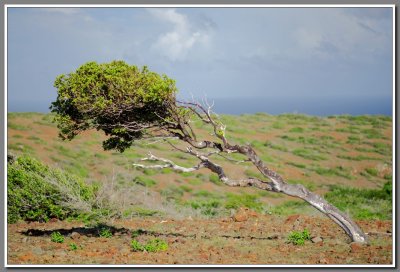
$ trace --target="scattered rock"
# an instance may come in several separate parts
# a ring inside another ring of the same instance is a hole
[[[324,242],[323,241],[323,240],[320,236],[315,236],[317,237],[314,237],[310,240],[314,243]]]
[[[71,238],[74,240],[80,239],[79,238],[81,235],[77,232],[72,232],[71,234]]]
[[[28,237],[23,237],[25,238],[22,238],[21,242],[23,243],[27,243],[28,239]]]
[[[233,220],[236,222],[244,222],[248,220],[248,216],[244,213],[238,213],[233,215]]]
[[[285,222],[285,223],[289,224],[294,223],[294,222],[299,220],[300,215],[291,215],[289,216],[288,216]]]
[[[233,213],[232,219],[236,222],[244,222],[248,220],[249,219],[249,215],[252,216],[250,210],[246,208],[240,208],[234,215]]]

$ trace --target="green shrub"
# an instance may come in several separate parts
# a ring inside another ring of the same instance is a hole
[[[193,209],[198,210],[204,215],[209,216],[216,216],[221,210],[221,201],[217,199],[199,199],[197,200],[193,200],[186,202],[186,205],[190,205]]]
[[[8,165],[8,186],[7,190],[8,196],[8,215],[7,222],[14,223],[19,220],[38,221],[47,221],[51,218],[65,219],[70,216],[76,216],[86,207],[79,207],[69,206],[68,203],[71,203],[71,199],[80,200],[83,202],[90,202],[94,197],[95,188],[87,185],[77,177],[64,172],[58,169],[51,168],[28,156],[21,156],[13,163]]]
[[[153,252],[164,251],[168,249],[168,245],[165,241],[158,238],[157,238],[150,240],[144,245],[135,239],[131,240],[131,247],[133,251],[142,251]]]
[[[53,232],[51,235],[51,241],[54,242],[59,243],[63,243],[64,241],[64,239],[63,235],[59,232]]]
[[[78,249],[77,245],[74,243],[70,243],[69,246],[70,250],[74,251]]]
[[[107,238],[111,238],[113,235],[109,227],[101,227],[99,231],[99,236],[102,237]]]
[[[306,229],[304,229],[303,232],[294,231],[288,235],[288,242],[292,243],[295,245],[304,245],[305,243],[305,241],[311,240],[311,237],[309,231]]]

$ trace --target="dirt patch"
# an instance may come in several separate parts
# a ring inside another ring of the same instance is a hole
[[[283,217],[253,214],[246,215],[240,214],[241,220],[235,220],[235,217],[209,220],[180,220],[153,218],[149,219],[117,220],[108,224],[113,237],[105,238],[100,236],[98,227],[88,226],[80,222],[68,222],[60,221],[44,223],[21,223],[8,225],[8,264],[15,264],[265,264],[392,264],[392,221],[358,221],[362,229],[369,234],[370,245],[353,244],[342,230],[328,219],[301,215]],[[143,241],[158,238],[167,242],[169,246],[166,251],[156,252],[133,252],[130,246],[133,232],[136,240]],[[308,229],[316,242],[308,241],[302,246],[294,245],[287,242],[288,235],[293,231]],[[64,243],[51,242],[50,234],[56,231],[60,232],[65,238]],[[76,249],[71,248],[71,244],[76,244]]]

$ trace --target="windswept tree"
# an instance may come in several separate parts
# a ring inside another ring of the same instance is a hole
[[[260,189],[284,194],[302,199],[329,217],[343,229],[353,241],[367,243],[367,237],[352,219],[318,195],[310,191],[300,184],[295,185],[287,183],[282,176],[269,168],[260,158],[250,145],[240,145],[229,142],[226,132],[226,127],[212,111],[212,107],[206,103],[200,103],[196,101],[178,101],[176,97],[177,89],[174,81],[166,76],[149,71],[147,67],[139,68],[128,64],[122,61],[114,61],[110,63],[99,64],[95,62],[86,63],[73,72],[67,75],[61,75],[56,78],[54,85],[58,90],[58,95],[56,101],[52,103],[51,111],[56,113],[55,120],[57,122],[61,138],[70,140],[83,131],[90,129],[102,130],[109,138],[102,143],[105,150],[115,149],[122,152],[133,145],[135,141],[150,139],[158,139],[168,144],[178,152],[182,152],[197,159],[199,163],[188,168],[180,166],[169,159],[159,157],[149,153],[148,157],[141,159],[148,164],[133,164],[137,167],[158,169],[171,168],[177,171],[186,172],[195,171],[202,168],[206,168],[217,175],[225,185],[232,186],[246,187],[250,186]],[[214,157],[221,156],[229,160],[232,153],[240,154],[245,162],[250,163],[261,173],[264,178],[247,177],[243,179],[233,179],[224,171],[223,167],[215,162]],[[199,139],[198,133],[192,124],[194,120],[200,121],[209,126],[213,132],[210,139]]]

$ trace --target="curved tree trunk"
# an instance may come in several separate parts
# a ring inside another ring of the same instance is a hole
[[[351,218],[329,203],[320,196],[307,190],[304,186],[298,184],[294,185],[286,183],[280,175],[266,167],[254,150],[254,149],[249,146],[240,146],[236,145],[232,146],[226,143],[226,148],[232,151],[236,151],[246,156],[257,168],[260,172],[270,180],[268,188],[264,188],[271,191],[280,192],[285,194],[303,199],[311,205],[329,217],[341,227],[350,237],[355,242],[367,243],[368,240],[366,235]]]

